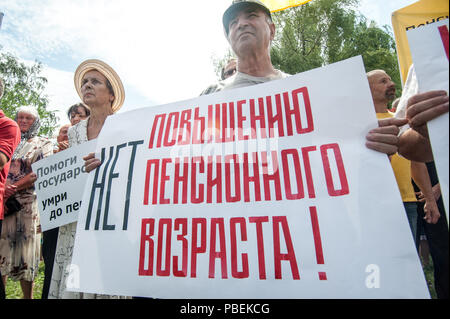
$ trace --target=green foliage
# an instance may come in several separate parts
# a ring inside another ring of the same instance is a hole
[[[37,109],[41,119],[41,124],[40,135],[50,137],[56,127],[57,119],[54,112],[47,110],[48,102],[48,97],[43,93],[48,80],[41,75],[43,65],[39,62],[35,62],[32,66],[28,66],[23,63],[18,61],[16,57],[9,53],[2,52],[0,55],[0,77],[2,77],[5,83],[5,91],[3,97],[0,101],[0,107],[9,118],[14,118],[17,108],[24,106],[33,106]]]
[[[33,291],[33,299],[41,299],[42,295],[42,291],[44,279],[44,274],[45,266],[42,260],[39,264],[38,274],[34,280]],[[20,281],[14,281],[8,278],[7,283],[5,288],[6,292],[6,299],[22,299],[23,295],[22,290],[20,285]]]
[[[351,8],[358,4],[358,0],[316,0],[304,5],[286,10],[273,14],[273,19],[277,27],[277,32],[276,37],[272,45],[271,55],[274,66],[288,73],[293,74],[306,71],[315,68],[340,60],[339,54],[344,42],[347,38],[351,37],[356,18],[356,14]]]
[[[397,85],[397,95],[401,94],[401,82],[396,53],[394,38],[387,26],[380,28],[373,22],[368,23],[367,19],[355,11],[360,0],[315,0],[304,5],[286,10],[273,14],[275,23],[277,27],[277,35],[272,45],[271,54],[272,62],[275,67],[290,74],[295,74],[336,62],[358,55],[362,56],[367,71],[382,69],[386,71]]]
[[[433,299],[437,299],[437,294],[435,289],[434,272],[434,268],[433,263],[429,255],[428,258],[429,259],[426,263],[422,257],[421,256],[422,269],[423,267],[425,277],[430,294],[431,298]]]
[[[387,26],[380,28],[372,21],[368,26],[365,18],[362,16],[360,22],[355,27],[354,35],[352,41],[348,41],[342,51],[342,60],[357,55],[362,55],[367,72],[368,71],[379,69],[385,70],[389,74],[396,85],[397,93],[399,97],[402,89],[401,84],[400,72],[399,70],[394,38]]]

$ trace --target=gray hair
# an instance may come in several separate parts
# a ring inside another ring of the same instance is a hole
[[[27,132],[21,132],[21,140],[14,153],[12,157],[13,160],[15,160],[21,156],[21,153],[22,149],[26,144],[28,140],[34,137],[38,134],[41,124],[39,115],[37,111],[34,107],[28,106],[23,106],[18,108],[15,116],[15,120],[17,123],[19,113],[24,113],[31,114],[35,119],[33,123],[30,127]]]
[[[27,113],[32,115],[33,117],[38,118],[39,118],[39,114],[37,110],[34,107],[30,106],[22,106],[18,108],[16,114],[16,120],[18,115],[18,114],[22,112],[23,113]]]
[[[19,113],[26,113],[32,115],[35,119],[33,123],[30,127],[28,131],[21,134],[22,139],[27,139],[27,140],[37,135],[39,131],[40,125],[40,117],[38,112],[34,107],[28,106],[23,106],[18,108],[15,116],[15,120],[17,123]]]

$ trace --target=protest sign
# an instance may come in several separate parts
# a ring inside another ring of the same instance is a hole
[[[449,81],[449,38],[448,19],[413,30],[407,32],[420,92],[425,92],[433,90],[446,90],[448,95]],[[428,128],[435,164],[439,179],[442,196],[448,221],[449,203],[449,114],[447,113],[428,123]]]
[[[83,198],[67,285],[69,291],[166,298],[429,298],[428,290],[390,163],[386,155],[367,149],[364,145],[367,132],[378,125],[361,56],[270,83],[222,92],[172,104],[136,110],[108,117],[99,137],[96,152],[103,163],[89,178]]]
[[[40,215],[41,225],[42,231],[44,231],[77,221],[79,211],[88,174],[84,171],[84,161],[82,157],[90,153],[95,151],[96,140],[93,140],[70,148],[32,164],[32,169],[37,175],[37,180],[35,183],[35,187]]]

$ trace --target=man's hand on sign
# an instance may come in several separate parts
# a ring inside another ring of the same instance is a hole
[[[366,146],[370,149],[390,155],[397,153],[398,149],[398,141],[399,127],[404,125],[408,123],[408,119],[389,118],[385,119],[378,120],[379,127],[371,130],[366,136]]]
[[[428,138],[428,132],[426,123],[448,112],[449,110],[449,98],[446,91],[430,91],[424,93],[416,94],[409,99],[407,105],[406,118],[408,119],[410,127],[418,132],[424,137]]]
[[[87,156],[83,157],[83,160],[85,160],[85,169],[88,173],[101,165],[101,161],[99,159],[95,158],[95,154],[93,153],[89,153]]]

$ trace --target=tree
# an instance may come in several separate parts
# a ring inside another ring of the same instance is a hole
[[[338,61],[338,52],[343,45],[343,40],[351,37],[357,14],[351,9],[358,4],[360,0],[315,0],[306,4],[271,14],[277,29],[275,38],[272,44],[271,55],[272,62],[275,67],[289,74],[294,74],[320,67],[326,64]],[[229,52],[219,61],[214,61],[216,74],[225,61],[230,54]]]
[[[277,34],[272,46],[271,55],[274,66],[290,74],[294,74],[322,66],[326,64],[338,61],[339,52],[343,46],[344,41],[352,35],[356,18],[356,14],[352,8],[358,4],[359,0],[315,0],[304,5],[279,12],[273,14],[274,21],[277,26]]]
[[[383,69],[389,74],[397,85],[397,95],[401,94],[401,84],[394,39],[387,26],[380,28],[373,22],[368,23],[367,19],[355,11],[360,0],[315,0],[304,5],[272,14],[277,27],[277,35],[272,45],[271,54],[273,66],[290,74],[294,74],[340,61],[358,55],[362,55],[366,70]]]
[[[402,88],[395,43],[393,36],[390,30],[387,26],[380,28],[373,22],[367,23],[365,17],[360,17],[360,21],[355,26],[354,36],[346,44],[341,53],[341,59],[345,59],[357,55],[362,55],[367,72],[368,71],[379,69],[385,70],[389,74],[396,85],[397,92],[397,96],[399,96]]]
[[[48,102],[48,97],[43,93],[48,80],[41,75],[42,68],[42,64],[36,61],[32,66],[28,66],[21,62],[12,54],[4,52],[0,54],[0,77],[2,77],[5,83],[5,89],[3,97],[0,101],[0,107],[9,118],[14,118],[17,108],[25,105],[36,107],[41,119],[40,135],[50,137],[56,127],[57,119],[54,112],[47,110]]]

